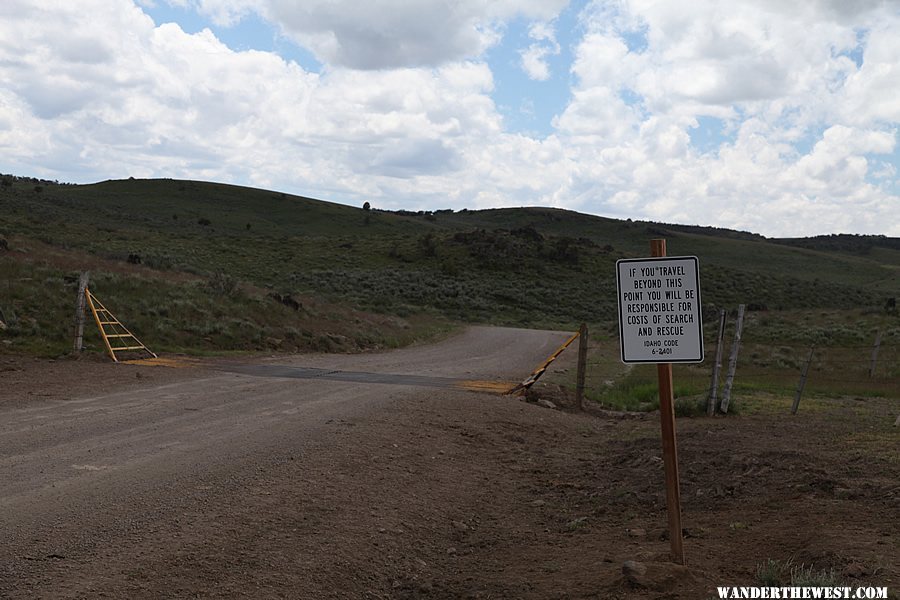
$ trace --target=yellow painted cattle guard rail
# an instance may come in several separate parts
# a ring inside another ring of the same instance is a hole
[[[153,358],[157,358],[156,354],[151,351],[118,320],[86,287],[85,292],[87,303],[96,322],[108,354],[114,362],[120,362],[117,353],[126,352],[136,352],[145,353]]]
[[[576,332],[565,342],[539,366],[523,381],[505,393],[511,395],[522,395],[529,388],[544,374],[551,363],[556,360],[563,351],[567,348],[580,336],[580,332]]]

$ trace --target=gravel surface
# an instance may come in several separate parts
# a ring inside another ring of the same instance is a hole
[[[855,585],[889,585],[895,594],[900,578],[900,466],[889,444],[899,442],[891,398],[835,403],[835,411],[790,419],[774,412],[735,418],[678,420],[688,569],[668,564],[658,416],[550,410],[513,398],[428,387],[250,375],[233,372],[238,364],[467,379],[520,380],[567,337],[562,333],[475,327],[440,343],[369,355],[277,356],[250,361],[212,360],[184,369],[111,364],[95,360],[45,362],[0,356],[0,598],[708,598],[715,584],[754,584],[759,563],[772,559],[834,570]],[[565,408],[567,395],[546,387],[538,391]],[[566,352],[554,368],[570,368],[574,353]]]

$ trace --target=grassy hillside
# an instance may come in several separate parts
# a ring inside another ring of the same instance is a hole
[[[604,325],[611,332],[616,313],[614,265],[618,258],[646,256],[651,238],[666,237],[670,255],[696,255],[700,258],[703,300],[708,316],[740,302],[771,311],[870,307],[876,314],[900,288],[900,251],[896,240],[884,238],[866,248],[801,241],[771,240],[742,232],[614,220],[555,209],[533,208],[400,214],[345,206],[274,192],[219,184],[170,180],[124,180],[77,186],[4,176],[0,188],[0,231],[9,249],[0,249],[0,318],[6,322],[5,349],[53,354],[65,352],[69,345],[74,278],[82,268],[94,271],[92,288],[112,310],[157,348],[177,350],[356,348],[393,344],[447,328],[452,320],[530,326],[573,327],[582,320]],[[302,310],[284,304],[285,296],[300,301]]]

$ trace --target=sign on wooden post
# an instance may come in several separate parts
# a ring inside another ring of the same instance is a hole
[[[625,259],[617,261],[617,278],[621,359],[626,363],[647,363],[702,362],[704,355],[699,285],[699,270],[697,257],[667,257],[663,255],[649,259]]]
[[[617,282],[621,359],[627,363],[656,363],[659,389],[662,447],[666,487],[666,498],[671,559],[679,564],[685,564],[681,520],[680,492],[675,425],[672,362],[702,362],[704,354],[703,344],[698,261],[696,257],[666,257],[666,241],[662,239],[651,240],[651,259],[617,260]]]

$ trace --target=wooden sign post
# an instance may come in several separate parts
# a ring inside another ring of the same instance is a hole
[[[680,486],[679,479],[675,424],[672,363],[657,363],[663,459],[664,463],[669,536],[670,540],[670,554],[673,561],[681,565],[685,564],[681,520]],[[666,257],[666,241],[662,239],[651,240],[651,257]]]
[[[622,361],[626,363],[657,363],[662,439],[662,449],[665,472],[666,497],[672,560],[679,564],[684,564],[679,481],[675,426],[672,363],[697,363],[703,361],[704,355],[699,277],[699,260],[695,257],[667,257],[665,239],[651,240],[651,259],[624,259],[617,261],[617,284],[619,311],[619,323]]]

